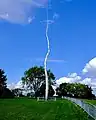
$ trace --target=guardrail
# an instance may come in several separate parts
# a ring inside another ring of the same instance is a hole
[[[64,98],[69,100],[78,105],[82,108],[85,109],[83,110],[89,114],[89,116],[90,116],[95,120],[96,120],[96,106],[92,105],[93,104],[89,104],[85,102],[82,100],[74,98],[66,97],[64,97]]]

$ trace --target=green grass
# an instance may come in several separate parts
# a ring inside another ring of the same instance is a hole
[[[81,109],[77,106],[76,106],[72,103],[66,100],[57,100],[56,102],[52,101],[44,102],[45,101],[39,102],[41,101],[37,102],[36,100],[28,99],[8,99],[4,100],[0,100],[0,120],[88,120],[88,115]]]
[[[84,101],[90,104],[96,105],[96,100],[86,100]]]

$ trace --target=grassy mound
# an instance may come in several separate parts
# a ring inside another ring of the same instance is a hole
[[[85,102],[89,103],[90,105],[90,103],[94,105],[96,105],[96,100],[85,100]]]
[[[5,100],[0,100],[0,120],[88,120],[87,114],[81,109],[77,106],[76,106],[69,101],[65,100],[57,100],[56,102],[52,101],[46,102],[42,101],[44,102],[37,102],[36,100],[28,99],[7,99]]]

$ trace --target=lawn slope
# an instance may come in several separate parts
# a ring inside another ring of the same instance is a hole
[[[49,101],[51,102],[37,102],[36,100],[28,99],[13,99],[7,100],[7,99],[5,100],[0,100],[0,120],[87,120],[88,118],[87,119],[87,114],[84,112],[78,107],[77,107],[72,103],[66,100],[58,100],[55,102]]]
[[[96,105],[96,100],[86,100],[84,101],[90,104]]]

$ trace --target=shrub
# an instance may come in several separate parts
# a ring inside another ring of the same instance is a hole
[[[0,98],[14,98],[14,95],[8,88],[4,88],[2,92],[2,94]]]

